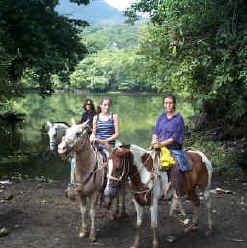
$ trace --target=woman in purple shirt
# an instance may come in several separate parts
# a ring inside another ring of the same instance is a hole
[[[176,100],[175,96],[171,94],[167,94],[163,99],[163,103],[165,111],[165,112],[160,115],[157,120],[155,129],[154,130],[152,140],[152,144],[156,147],[161,147],[165,146],[169,149],[182,149],[182,147],[184,139],[184,122],[183,118],[180,113],[176,113]]]
[[[182,116],[180,113],[176,113],[176,97],[172,94],[167,94],[163,99],[163,104],[165,111],[158,117],[155,128],[153,132],[152,141],[154,148],[160,148],[165,146],[171,151],[178,163],[179,168],[173,168],[172,173],[174,176],[174,187],[176,188],[178,195],[180,195],[181,183],[181,176],[180,172],[187,172],[187,157],[182,148],[184,140],[184,121]]]

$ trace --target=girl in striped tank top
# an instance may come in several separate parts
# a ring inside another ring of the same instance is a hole
[[[119,136],[119,124],[118,115],[110,112],[110,109],[112,105],[112,101],[110,97],[102,97],[99,104],[99,114],[95,115],[93,121],[93,127],[92,136],[94,137],[90,138],[95,140],[95,142],[99,144],[99,149],[102,150],[105,155],[107,160],[109,158],[109,154],[107,150],[106,151],[105,143],[108,142],[113,149],[115,146],[115,140],[120,137]]]

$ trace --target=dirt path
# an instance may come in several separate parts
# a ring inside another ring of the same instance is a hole
[[[131,196],[128,195],[127,207],[128,217],[117,222],[109,219],[108,212],[104,209],[97,209],[97,229],[98,241],[93,244],[89,243],[87,239],[78,239],[80,220],[80,215],[78,206],[78,202],[72,202],[65,198],[64,194],[65,184],[57,183],[46,184],[28,180],[20,183],[16,183],[1,189],[0,198],[0,227],[5,227],[8,231],[8,235],[0,238],[0,247],[11,248],[38,248],[42,247],[47,248],[59,247],[59,248],[106,247],[114,247],[123,248],[128,247],[132,244],[134,237],[136,216],[134,206],[131,200]],[[183,233],[184,227],[173,217],[168,217],[168,203],[164,201],[160,201],[160,212],[159,225],[161,247],[206,248],[210,247],[219,248],[236,248],[247,247],[247,184],[243,183],[236,179],[230,181],[214,180],[212,189],[219,187],[229,191],[222,193],[213,193],[213,205],[214,233],[209,236],[204,235],[207,229],[206,210],[203,205],[200,217],[200,229],[196,232]],[[143,237],[141,245],[142,248],[152,247],[152,235],[150,229],[150,216],[148,210],[146,210],[142,233]],[[184,205],[189,217],[191,217],[191,204],[185,200]],[[1,200],[1,199],[6,198],[6,194],[13,194],[13,200]],[[168,240],[169,235],[172,235],[177,239],[171,243]]]

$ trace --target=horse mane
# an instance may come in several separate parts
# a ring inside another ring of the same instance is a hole
[[[63,124],[69,127],[72,127],[66,122],[52,122],[52,124]]]
[[[122,145],[121,145],[118,147],[123,148],[130,149],[130,144],[124,144]]]

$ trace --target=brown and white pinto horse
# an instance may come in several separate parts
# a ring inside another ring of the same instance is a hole
[[[143,209],[146,205],[150,207],[151,217],[151,225],[153,232],[153,248],[159,248],[158,229],[158,201],[168,189],[168,176],[166,172],[161,172],[157,157],[155,151],[147,151],[135,145],[130,145],[129,147],[117,148],[109,152],[111,153],[108,165],[108,180],[106,188],[108,196],[112,193],[112,198],[116,193],[116,185],[121,183],[128,178],[130,181],[130,188],[133,194],[137,215],[137,230],[134,243],[130,248],[137,248],[140,244],[140,234],[142,221]],[[212,229],[212,224],[210,212],[210,194],[209,189],[211,181],[212,169],[211,164],[204,154],[200,152],[194,151],[188,153],[194,164],[193,170],[186,176],[183,182],[183,193],[188,195],[198,208],[199,203],[199,199],[195,192],[196,186],[199,186],[200,190],[204,193],[204,196],[208,203],[207,206],[209,209],[209,228]],[[197,217],[193,220],[198,221],[198,210],[196,213]],[[174,206],[178,203],[172,203]]]
[[[186,153],[193,164],[192,170],[188,171],[189,172],[182,173],[182,182],[181,191],[182,195],[186,195],[190,201],[192,201],[194,208],[193,214],[192,225],[186,228],[186,230],[193,229],[197,227],[199,219],[200,198],[196,191],[197,187],[203,195],[206,205],[208,213],[208,228],[211,232],[213,227],[212,221],[211,210],[211,203],[210,190],[212,175],[213,168],[211,163],[205,155],[201,152],[197,150],[187,150]],[[171,186],[172,182],[169,182],[168,186],[165,191],[165,195],[172,194],[173,196],[171,207],[169,213],[170,216],[172,216],[173,212],[177,205],[181,207],[182,203],[181,202],[181,197],[178,197],[175,189]]]
[[[92,242],[96,240],[96,232],[95,223],[96,207],[97,199],[104,185],[105,172],[104,168],[103,157],[101,153],[91,144],[89,138],[86,128],[86,123],[76,125],[74,120],[72,118],[72,126],[67,129],[65,135],[62,139],[62,142],[58,146],[58,153],[61,155],[66,155],[72,151],[75,155],[76,163],[75,168],[74,179],[75,189],[79,197],[80,201],[80,207],[82,219],[81,228],[80,232],[79,237],[85,237],[87,234],[86,211],[89,210],[91,221],[91,226],[90,231],[89,238]],[[125,205],[125,199],[123,193],[122,202],[122,210],[121,214],[126,216]],[[87,206],[87,200],[89,203]]]

